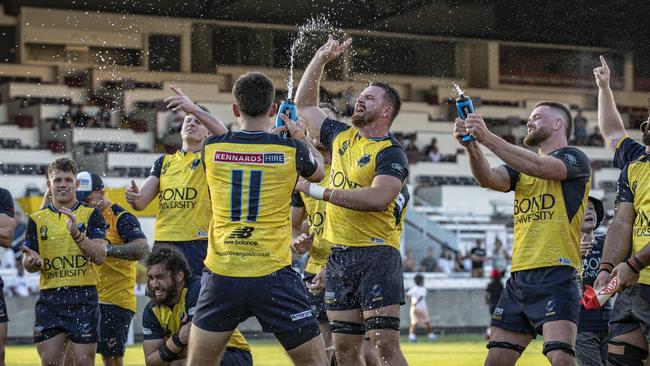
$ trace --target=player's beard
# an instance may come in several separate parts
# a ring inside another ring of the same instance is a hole
[[[170,287],[165,288],[165,297],[160,299],[155,296],[155,290],[151,289],[149,285],[147,286],[146,293],[150,298],[157,306],[164,305],[170,306],[172,301],[176,296],[178,292],[178,285],[176,280],[173,275],[171,279],[172,283]]]
[[[373,113],[367,110],[365,110],[362,114],[354,113],[351,118],[352,124],[357,128],[366,126],[374,122],[378,116],[380,114],[378,113]]]
[[[532,147],[538,146],[545,141],[550,137],[550,133],[541,128],[537,128],[532,131],[528,133],[525,137],[523,141],[525,145]]]

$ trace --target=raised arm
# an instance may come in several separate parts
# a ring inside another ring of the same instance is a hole
[[[307,67],[303,75],[296,91],[295,102],[298,108],[299,113],[305,120],[309,134],[314,138],[318,139],[320,135],[320,128],[326,116],[319,107],[320,81],[326,64],[337,57],[347,49],[350,45],[352,40],[349,38],[342,43],[335,39],[330,35],[328,40],[324,45],[319,48]]]
[[[203,123],[210,132],[215,135],[221,135],[228,132],[226,125],[216,116],[209,112],[204,110],[196,104],[188,97],[184,94],[180,88],[174,86],[170,86],[170,89],[176,94],[165,99],[164,102],[167,103],[167,108],[177,111],[183,111],[184,113],[193,115],[202,123]]]
[[[151,174],[139,188],[134,181],[131,181],[131,186],[128,187],[125,192],[125,196],[126,200],[132,208],[138,211],[144,210],[159,192],[159,177]]]
[[[610,70],[603,56],[600,56],[601,67],[597,67],[593,70],[597,85],[599,89],[598,96],[598,123],[601,134],[610,148],[614,150],[621,138],[627,134],[621,117],[617,109],[613,94],[610,85]]]
[[[302,117],[298,117],[295,124],[290,122],[290,121],[286,115],[282,114],[281,117],[285,123],[289,131],[290,135],[296,142],[296,165],[300,175],[310,182],[320,182],[324,176],[324,165],[323,158],[320,152],[314,147],[305,134],[305,122]]]

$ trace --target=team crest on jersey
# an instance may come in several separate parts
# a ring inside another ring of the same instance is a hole
[[[345,153],[349,146],[349,141],[344,141],[341,146],[338,150],[338,152],[341,156]]]
[[[285,154],[280,152],[258,153],[241,153],[233,152],[215,151],[213,161],[216,162],[251,164],[285,164]]]
[[[364,154],[358,161],[358,165],[359,167],[363,167],[367,165],[370,161],[371,159],[371,155],[369,154]]]
[[[200,164],[201,163],[200,159],[194,159],[191,164],[190,169],[193,170],[197,168]]]
[[[166,173],[170,165],[170,163],[168,162],[164,164],[161,170],[161,175],[167,174]]]
[[[48,229],[46,225],[42,225],[39,230],[40,234],[40,239],[43,240],[47,240],[48,236],[47,235]]]

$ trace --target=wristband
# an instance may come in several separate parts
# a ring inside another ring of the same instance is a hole
[[[180,359],[180,354],[178,353],[172,352],[168,347],[166,343],[163,343],[163,344],[159,351],[159,355],[162,360],[166,362],[171,362]]]
[[[612,263],[603,261],[601,261],[600,264],[600,266],[606,265],[607,266],[611,269],[613,269],[615,267]]]
[[[78,244],[82,243],[83,242],[85,238],[85,234],[80,235],[81,237],[81,239],[79,240],[75,240],[75,243]]]
[[[180,348],[184,348],[188,345],[181,342],[183,341],[180,340],[179,333],[176,333],[171,336],[172,340],[175,345]]]
[[[606,273],[611,274],[612,271],[608,269],[604,268],[600,268],[598,271],[598,275],[601,272],[608,272]]]
[[[310,183],[309,188],[309,196],[316,199],[321,200],[323,199],[323,195],[325,191],[325,188],[321,186],[317,183]]]
[[[77,235],[75,235],[72,233],[70,234],[74,241],[75,239],[75,241],[83,234],[79,231],[76,232]]]
[[[599,270],[607,270],[610,274],[614,267],[614,265],[608,262],[600,262],[599,266]]]
[[[643,270],[645,267],[641,261],[636,256],[635,254],[628,259],[633,263],[634,263],[637,269],[639,269],[639,271]]]
[[[641,270],[635,267],[636,264],[634,263],[629,259],[625,262],[635,274],[639,274]]]

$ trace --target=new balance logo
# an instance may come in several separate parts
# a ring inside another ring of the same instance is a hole
[[[255,228],[253,227],[242,226],[237,228],[233,231],[229,237],[231,239],[243,239],[250,238]]]

